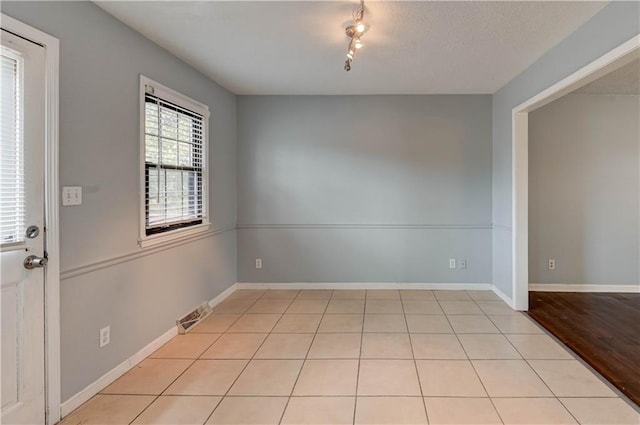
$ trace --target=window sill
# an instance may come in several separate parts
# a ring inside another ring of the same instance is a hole
[[[141,248],[152,247],[164,245],[169,245],[176,242],[180,242],[194,237],[202,233],[209,231],[210,225],[209,221],[201,224],[182,229],[175,230],[150,236],[146,236],[138,240],[138,243]]]

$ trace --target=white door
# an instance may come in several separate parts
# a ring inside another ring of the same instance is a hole
[[[1,392],[2,414],[0,422],[6,424],[43,424],[45,419],[44,312],[44,262],[46,265],[44,221],[45,67],[45,53],[43,47],[9,33],[3,29],[1,33],[0,102],[0,306],[1,332]]]

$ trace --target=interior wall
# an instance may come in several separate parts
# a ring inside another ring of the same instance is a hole
[[[238,276],[239,282],[376,282],[491,283],[491,95],[444,96],[239,96],[238,101]],[[467,269],[449,269],[449,258],[467,259]],[[255,269],[255,258],[263,258],[263,269]]]
[[[639,285],[640,194],[640,104],[638,95],[606,95],[572,94],[563,97],[529,114],[529,282],[536,283]],[[555,270],[548,270],[548,259],[555,259]]]
[[[236,281],[235,192],[235,96],[89,2],[2,2],[2,12],[60,39],[60,185],[83,185],[83,205],[60,208],[61,262],[61,304],[62,400],[68,399],[172,327],[179,316],[202,302],[213,298]],[[215,232],[202,239],[164,250],[142,249],[138,246],[139,200],[139,77],[140,73],[208,105],[211,111],[210,132],[210,204]],[[98,349],[99,328],[111,326],[111,344]]]
[[[510,298],[512,295],[513,269],[512,246],[512,130],[512,112],[513,108],[640,33],[640,3],[613,1],[578,29],[545,54],[526,70],[493,95],[493,240],[493,284]]]

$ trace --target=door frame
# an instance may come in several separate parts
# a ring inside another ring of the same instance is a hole
[[[513,308],[517,310],[528,310],[529,298],[529,281],[528,268],[529,264],[528,229],[528,169],[529,165],[528,154],[528,117],[529,113],[569,93],[574,90],[595,80],[617,68],[635,59],[640,51],[640,33],[605,54],[512,109],[512,223],[513,227],[512,240],[512,300]]]
[[[45,50],[45,77],[46,81],[45,98],[45,166],[44,174],[46,239],[45,248],[48,255],[48,263],[45,270],[45,306],[45,416],[47,425],[53,425],[61,419],[60,338],[60,283],[59,214],[58,163],[59,141],[59,40],[52,36],[6,15],[1,13],[1,27],[19,36],[43,46]]]

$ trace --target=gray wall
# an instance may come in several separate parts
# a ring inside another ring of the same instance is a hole
[[[640,2],[620,2],[616,1],[608,5],[577,30],[544,55],[530,67],[493,95],[493,212],[493,283],[509,297],[512,293],[511,225],[512,205],[511,192],[512,154],[511,149],[512,127],[512,109],[516,106],[640,33]]]
[[[83,274],[61,281],[62,400],[66,400],[170,328],[178,316],[205,300],[211,299],[236,281],[236,238],[233,230],[130,261],[130,254],[143,252],[138,246],[139,77],[140,73],[209,105],[211,112],[211,148],[210,165],[211,209],[216,230],[235,225],[235,96],[89,2],[2,2],[2,12],[60,38],[60,184],[84,186],[83,206],[60,208],[62,272],[74,270]],[[102,349],[98,349],[98,329],[111,325],[111,344]],[[124,255],[117,264],[92,272],[83,267]]]
[[[240,282],[475,282],[490,283],[491,276],[491,97],[486,95],[471,96],[244,96],[238,98],[238,275]],[[467,270],[449,270],[448,258],[468,259]],[[263,269],[255,269],[255,258],[263,258]]]
[[[616,96],[575,94],[566,96],[531,113],[529,119],[529,281],[533,283],[596,284],[616,284],[639,285],[638,269],[640,228],[640,169],[639,145],[640,141],[640,109],[638,96]],[[556,270],[548,270],[547,262],[552,257],[556,262]]]

